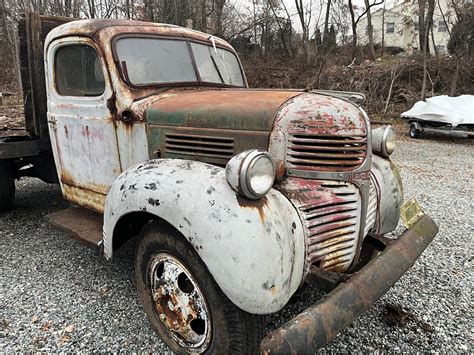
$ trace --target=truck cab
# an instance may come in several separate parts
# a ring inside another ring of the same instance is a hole
[[[206,133],[207,129],[218,128],[220,117],[208,118],[208,123],[197,127],[192,123],[176,126],[176,122],[167,122],[151,111],[151,104],[174,100],[175,115],[179,113],[180,105],[188,100],[190,92],[202,94],[202,104],[210,105],[210,99],[224,100],[221,89],[230,88],[243,89],[247,85],[239,60],[234,50],[222,40],[177,26],[112,20],[77,21],[53,30],[45,41],[45,65],[48,111],[48,122],[52,146],[64,197],[71,202],[103,214],[106,195],[117,176],[135,164],[155,158],[189,158],[206,162],[224,164],[236,151],[227,143],[227,148],[219,150],[219,145],[226,145],[223,137],[218,134]],[[166,146],[166,136],[174,133],[178,134],[191,135],[190,140],[196,140],[197,150],[193,151],[193,142],[185,143],[181,148],[179,140],[171,149]],[[208,137],[210,148],[199,147],[200,136]]]
[[[413,201],[402,210],[410,228],[395,242],[383,236],[397,228],[403,201],[401,177],[389,156],[395,148],[395,136],[390,126],[372,129],[367,115],[360,105],[361,94],[323,91],[250,89],[237,53],[226,41],[204,33],[172,25],[120,20],[81,20],[66,23],[51,30],[44,40],[44,80],[47,109],[45,113],[51,153],[63,195],[72,207],[47,216],[51,224],[102,250],[107,260],[131,238],[138,237],[135,265],[136,286],[145,311],[157,333],[173,351],[191,353],[268,352],[311,351],[324,345],[375,301],[411,266],[438,231],[435,225]],[[305,281],[331,292],[326,299],[263,339],[263,315],[280,311]]]

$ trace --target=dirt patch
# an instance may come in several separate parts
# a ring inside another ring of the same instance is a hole
[[[417,328],[421,329],[425,332],[429,333],[433,332],[433,326],[430,324],[419,318],[410,310],[397,304],[387,303],[385,305],[385,313],[383,313],[384,321],[390,326],[396,326],[401,327],[410,326],[413,328]]]

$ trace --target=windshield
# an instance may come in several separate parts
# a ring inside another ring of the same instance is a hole
[[[116,49],[121,69],[125,79],[133,85],[140,86],[157,84],[199,82],[198,76],[193,65],[192,56],[186,41],[182,40],[155,38],[136,38],[128,37],[117,40]],[[239,86],[245,86],[240,66],[236,56],[230,51],[217,47],[192,42],[190,47],[194,55],[201,82]]]

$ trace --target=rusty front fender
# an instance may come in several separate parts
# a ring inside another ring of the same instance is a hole
[[[297,212],[289,200],[280,192],[273,188],[263,199],[252,201],[241,197],[232,190],[226,180],[224,169],[200,162],[175,159],[160,159],[141,163],[129,169],[117,178],[107,196],[104,218],[104,251],[107,258],[112,257],[114,231],[122,217],[132,213],[146,212],[167,222],[175,228],[195,249],[226,296],[236,305],[249,313],[264,314],[276,312],[283,307],[302,282],[305,250],[303,228]]]
[[[395,283],[413,264],[437,234],[438,228],[429,216],[423,215],[412,228],[406,231],[395,241],[387,246],[385,250],[365,267],[335,289],[322,301],[306,310],[278,329],[267,335],[261,342],[261,351],[265,354],[276,354],[311,353],[315,350],[322,347],[330,341],[356,318],[365,312],[370,306],[390,289]]]

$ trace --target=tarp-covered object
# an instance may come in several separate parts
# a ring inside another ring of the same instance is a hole
[[[474,124],[474,95],[463,95],[456,97],[450,97],[445,95],[427,98],[426,101],[417,101],[411,109],[401,114],[402,117],[409,118],[413,118],[421,120],[448,123],[455,127],[461,124]]]

